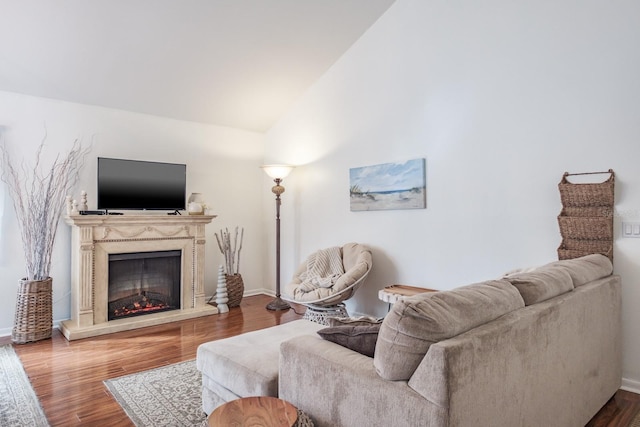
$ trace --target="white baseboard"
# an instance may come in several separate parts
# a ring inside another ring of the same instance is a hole
[[[622,379],[622,384],[621,389],[627,391],[632,392],[638,394],[640,394],[640,381],[625,378]]]
[[[251,296],[258,295],[262,294],[270,296],[275,297],[275,293],[273,290],[267,289],[262,288],[262,289],[253,290],[245,291],[243,295],[246,296]]]
[[[272,290],[261,288],[262,289],[250,290],[245,290],[243,294],[243,297],[253,296],[258,295],[262,295],[275,296],[275,292]],[[216,300],[215,299],[215,294],[211,296],[207,296],[206,299],[209,300],[209,298],[213,298],[212,301]]]

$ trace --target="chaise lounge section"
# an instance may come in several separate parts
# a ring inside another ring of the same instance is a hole
[[[278,396],[278,371],[279,349],[281,343],[289,339],[306,334],[313,335],[325,326],[306,320],[298,320],[292,322],[200,345],[197,350],[196,364],[202,375],[203,389],[202,393],[203,409],[205,413],[209,414],[217,407],[229,401],[243,397],[256,396]]]

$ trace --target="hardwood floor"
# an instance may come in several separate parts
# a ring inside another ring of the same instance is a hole
[[[600,427],[629,426],[636,414],[640,413],[640,395],[622,390],[619,390],[587,425],[587,427]]]
[[[284,312],[267,311],[264,306],[273,298],[263,295],[244,298],[240,307],[231,309],[229,313],[215,315],[163,325],[69,342],[55,329],[51,339],[29,344],[14,345],[49,421],[52,426],[134,426],[104,386],[103,380],[196,358],[196,348],[202,343],[295,320],[301,317],[292,310]],[[0,338],[0,344],[10,343],[10,337]],[[296,307],[297,312],[303,312],[302,308]]]
[[[164,325],[69,342],[56,329],[51,339],[14,347],[22,362],[49,421],[52,426],[133,426],[129,419],[103,385],[103,380],[195,358],[197,346],[202,343],[295,320],[301,317],[292,310],[285,312],[271,312],[264,308],[272,297],[261,295],[243,298],[241,306],[221,315],[216,315]],[[640,395],[619,390],[616,394],[589,423],[588,427],[617,427],[628,426],[633,417],[640,411]],[[9,337],[0,338],[0,344],[6,344],[11,342]],[[298,312],[302,312],[302,307],[295,307]]]

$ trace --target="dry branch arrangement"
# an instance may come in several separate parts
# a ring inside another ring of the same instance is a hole
[[[0,144],[3,169],[1,179],[6,183],[12,198],[21,233],[26,264],[27,280],[43,280],[49,277],[53,248],[60,217],[65,205],[65,198],[77,181],[84,157],[90,149],[83,149],[79,141],[75,140],[69,153],[63,158],[56,156],[49,168],[45,168],[41,163],[46,137],[46,133],[36,152],[35,164],[28,166],[24,161],[18,165],[13,161],[5,144]]]
[[[239,230],[237,226],[236,227],[232,246],[231,235],[228,229],[220,230],[220,236],[217,232],[215,235],[219,248],[225,259],[225,267],[227,275],[239,274],[240,254],[242,247],[244,228],[242,228],[239,236]]]

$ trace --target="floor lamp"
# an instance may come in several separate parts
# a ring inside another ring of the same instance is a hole
[[[278,311],[291,309],[290,305],[285,301],[280,298],[280,218],[281,194],[286,190],[281,184],[282,180],[291,172],[294,167],[286,165],[266,165],[261,167],[274,181],[276,185],[272,187],[272,191],[276,196],[276,297],[265,307],[269,310]]]

